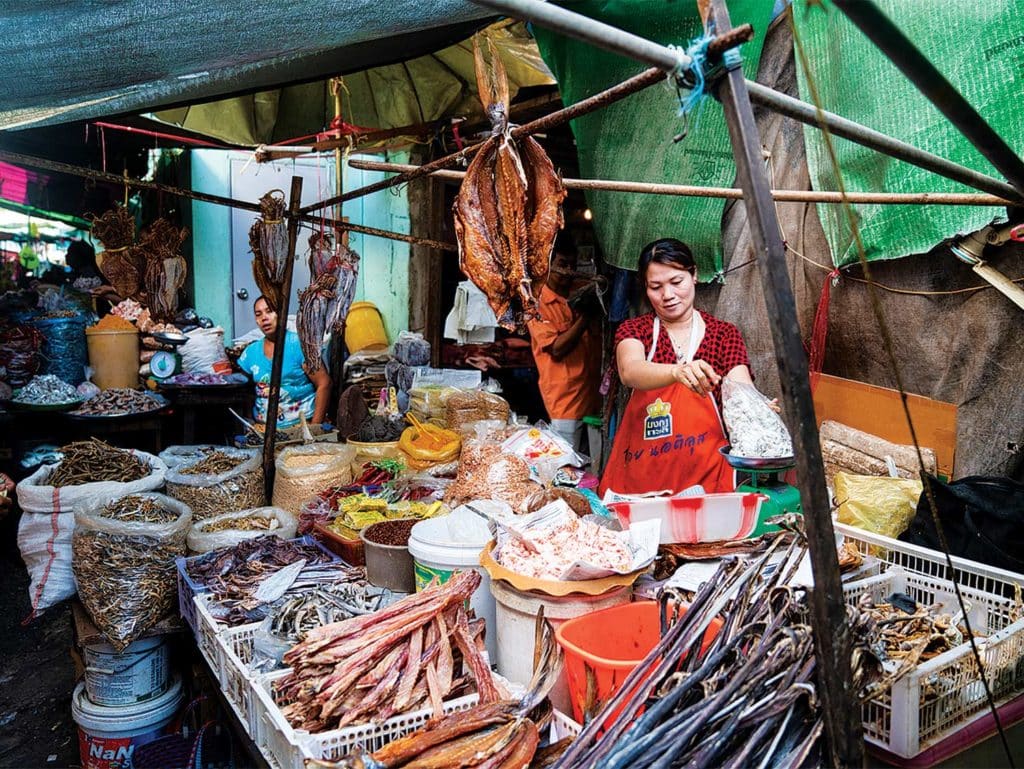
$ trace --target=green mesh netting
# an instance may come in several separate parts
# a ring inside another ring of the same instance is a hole
[[[793,4],[794,19],[820,93],[823,108],[971,168],[998,177],[997,172],[836,7],[798,0]],[[875,0],[877,4],[1012,147],[1024,147],[1024,122],[1019,118],[1020,74],[1024,61],[1024,3],[1019,0],[987,0],[982,3],[951,3],[938,8],[934,0]],[[936,206],[856,205],[854,209],[869,260],[894,258],[927,251],[948,237],[984,226],[1004,212],[1000,208]],[[970,188],[836,137],[835,146],[847,190],[871,192],[966,192]],[[837,267],[858,260],[847,218],[839,206],[820,204],[818,209]],[[832,164],[818,129],[806,127],[805,137],[810,175],[814,189],[838,190]],[[811,100],[804,71],[798,67],[802,99]]]
[[[590,178],[730,187],[735,178],[735,166],[721,106],[708,97],[698,118],[691,118],[689,135],[677,144],[671,140],[682,128],[675,89],[656,85],[572,122],[582,178]],[[615,192],[587,191],[587,198],[597,235],[607,262],[632,269],[643,245],[660,237],[677,237],[689,243],[697,256],[701,278],[706,280],[721,268],[721,218],[725,201],[721,199],[675,197]],[[571,104],[643,71],[644,65],[537,27],[533,28],[543,57],[558,81],[564,103]],[[568,6],[573,10],[661,43],[685,47],[702,33],[696,3],[667,0],[582,0]],[[756,39],[742,46],[746,76],[754,77],[774,3],[763,0],[731,0],[729,7],[732,24],[752,23]]]

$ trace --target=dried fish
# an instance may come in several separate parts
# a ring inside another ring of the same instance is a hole
[[[42,405],[55,405],[77,402],[79,398],[76,388],[66,383],[57,376],[50,374],[34,376],[29,383],[22,387],[15,390],[13,394],[13,401],[21,404]]]
[[[109,416],[149,412],[162,408],[166,403],[151,396],[142,391],[128,388],[112,388],[101,392],[88,400],[72,413],[76,415],[101,416]]]
[[[167,493],[188,505],[198,521],[224,513],[257,508],[265,504],[262,466],[256,453],[251,449],[220,449],[195,462],[180,465],[169,472],[166,481]]]
[[[133,496],[76,512],[76,524],[72,538],[72,567],[81,600],[96,625],[119,652],[174,609],[177,594],[175,557],[186,553],[186,536],[192,519],[187,509],[162,494],[133,495]]]
[[[94,438],[87,441],[74,442],[61,448],[63,459],[46,481],[50,486],[61,487],[72,486],[101,481],[111,481],[125,483],[142,479],[150,474],[150,469],[147,464],[130,451],[115,448],[100,440]]]
[[[222,451],[215,451],[208,454],[202,459],[194,463],[180,468],[180,472],[185,475],[218,474],[230,471],[246,461],[247,457],[243,455],[232,455]]]
[[[392,602],[394,595],[391,591],[361,581],[326,583],[294,595],[287,595],[272,606],[269,613],[271,633],[295,643],[307,632],[317,627],[342,621],[353,617],[371,613]]]

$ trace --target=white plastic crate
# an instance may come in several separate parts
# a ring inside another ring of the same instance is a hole
[[[969,640],[923,663],[895,683],[889,691],[863,705],[863,727],[867,740],[898,756],[910,758],[988,713],[988,705]],[[1015,587],[1024,577],[962,559],[953,559],[972,628],[988,637],[976,639],[997,707],[1024,691],[1024,608],[1016,600]],[[923,604],[941,602],[950,607],[950,613],[958,613],[953,583],[936,574],[949,574],[942,554],[837,524],[837,530],[892,565],[889,571],[847,584],[843,591],[848,602],[853,603],[866,592],[880,602],[893,592],[904,592]]]
[[[214,673],[220,683],[224,677],[221,668],[221,658],[217,641],[217,636],[222,632],[228,629],[228,626],[214,618],[209,609],[210,594],[199,594],[193,600],[196,619],[196,626],[194,630],[197,646]]]
[[[353,751],[371,752],[423,726],[432,716],[432,710],[424,709],[396,716],[379,723],[366,723],[315,734],[292,728],[278,706],[288,702],[274,693],[273,684],[288,674],[288,669],[257,677],[253,682],[258,725],[256,743],[267,760],[277,769],[304,769],[306,759],[336,760]],[[480,697],[476,693],[443,703],[444,713],[450,713],[468,710],[478,703]]]
[[[255,698],[253,682],[255,675],[250,668],[253,651],[253,638],[260,623],[254,623],[225,630],[214,637],[218,651],[221,676],[220,685],[229,703],[250,737],[255,738],[256,732]]]

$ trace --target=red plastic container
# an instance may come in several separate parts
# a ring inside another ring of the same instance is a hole
[[[314,535],[326,548],[349,564],[356,566],[365,566],[364,544],[360,539],[350,540],[339,535],[326,526],[317,522],[314,526]]]
[[[596,698],[598,709],[618,691],[627,677],[660,640],[659,604],[655,601],[641,601],[604,609],[566,621],[556,629],[556,639],[565,652],[564,662],[574,718],[578,723],[584,723],[584,705],[587,689],[587,665],[592,669],[596,680]],[[722,622],[716,618],[706,631],[703,645],[704,649],[717,634]],[[617,712],[610,717],[609,722],[617,716]]]

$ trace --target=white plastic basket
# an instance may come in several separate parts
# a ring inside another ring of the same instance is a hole
[[[217,638],[219,634],[228,629],[228,626],[214,618],[209,609],[209,602],[212,595],[207,593],[195,596],[193,603],[195,611],[196,624],[194,631],[198,648],[209,665],[218,681],[222,683],[223,679],[222,664]]]
[[[255,737],[256,733],[255,698],[253,680],[254,676],[250,668],[253,652],[254,638],[259,622],[228,629],[214,637],[218,650],[221,678],[220,683],[226,698],[250,737]]]
[[[988,705],[969,640],[927,662],[923,662],[893,685],[890,691],[866,703],[863,708],[863,727],[867,740],[900,757],[911,758],[987,713]],[[988,637],[976,640],[997,707],[1024,691],[1024,607],[1017,601],[1016,590],[1024,577],[963,559],[954,558],[954,567],[967,607],[972,628]],[[865,552],[869,551],[890,565],[890,571],[844,585],[844,595],[851,604],[867,592],[880,602],[893,592],[905,592],[920,603],[931,604],[939,601],[955,607],[955,586],[947,579],[948,569],[943,554],[837,524],[835,528]]]
[[[424,709],[396,716],[379,723],[367,723],[314,734],[292,728],[278,706],[288,702],[274,693],[273,684],[288,674],[288,669],[257,677],[253,682],[258,726],[255,741],[266,759],[277,769],[304,769],[306,759],[337,760],[349,753],[356,751],[371,752],[423,726],[433,715],[432,710]],[[480,697],[476,693],[443,703],[444,713],[451,713],[468,710],[478,703]]]

